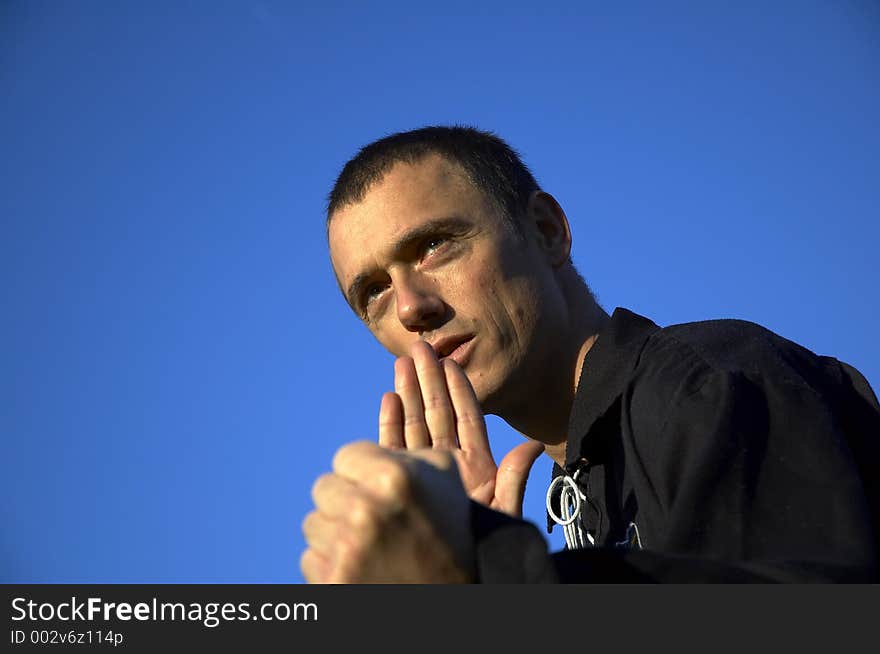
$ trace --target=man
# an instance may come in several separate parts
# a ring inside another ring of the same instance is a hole
[[[333,460],[333,472],[319,478],[312,490],[316,508],[302,523],[308,546],[300,561],[305,579],[314,582],[748,581],[877,580],[879,496],[876,469],[880,445],[880,408],[866,380],[854,369],[831,358],[821,357],[756,325],[739,321],[712,321],[663,328],[622,308],[606,315],[570,261],[571,234],[564,210],[537,182],[513,150],[494,135],[467,128],[431,127],[390,136],[364,148],[342,171],[331,194],[327,212],[330,254],[337,280],[349,304],[383,346],[395,355],[395,392],[383,395],[379,416],[379,445],[363,442],[342,447]],[[548,497],[548,515],[565,529],[567,550],[550,556],[538,529],[519,519],[528,469],[543,451],[556,463]],[[489,447],[483,413],[497,414],[527,438],[496,466]]]

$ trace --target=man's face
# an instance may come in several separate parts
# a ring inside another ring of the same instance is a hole
[[[527,230],[518,236],[490,201],[468,181],[459,167],[436,154],[414,164],[398,163],[368,191],[362,202],[341,207],[333,216],[329,228],[330,257],[339,282],[351,305],[382,345],[396,356],[408,355],[412,342],[422,339],[431,344],[440,358],[448,356],[456,360],[467,374],[485,411],[494,413],[512,401],[509,387],[528,383],[528,371],[540,363],[543,348],[538,339],[546,297],[556,295],[551,267]]]

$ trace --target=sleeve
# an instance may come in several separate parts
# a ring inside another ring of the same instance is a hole
[[[477,544],[479,576],[483,581],[638,582],[858,582],[878,580],[871,510],[857,466],[842,428],[837,404],[803,384],[769,383],[726,372],[711,375],[698,388],[678,396],[661,427],[648,437],[629,444],[628,456],[635,457],[646,473],[639,500],[653,517],[645,550],[590,549],[549,554],[539,532],[527,535],[525,523],[501,516],[486,520],[484,512],[475,512],[483,534]],[[537,538],[542,540],[543,559],[539,558]],[[517,557],[524,574],[511,561]]]
[[[471,500],[471,523],[475,546],[476,570],[477,583],[555,583],[560,581],[551,559],[548,555],[546,541],[534,525],[488,508]]]

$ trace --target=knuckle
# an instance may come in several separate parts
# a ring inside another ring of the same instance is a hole
[[[445,394],[435,393],[429,393],[423,398],[424,406],[426,410],[451,412],[451,408],[448,399]]]
[[[321,493],[326,491],[333,482],[332,478],[335,476],[331,473],[324,473],[317,478],[313,484],[311,490],[311,496],[315,501],[321,494]]]
[[[341,466],[344,462],[348,455],[348,446],[345,446],[337,450],[332,459],[331,466],[334,471],[339,470]]]
[[[459,423],[465,424],[471,426],[478,426],[482,427],[484,424],[484,418],[481,414],[471,411],[462,411],[457,417]]]
[[[449,437],[436,437],[432,439],[432,448],[436,450],[448,450],[458,446],[455,440]]]
[[[379,496],[386,498],[393,498],[397,500],[405,500],[411,496],[411,480],[407,471],[400,462],[395,461],[393,462],[388,462],[377,471],[375,478],[376,491]]]
[[[301,531],[307,538],[313,529],[316,516],[316,512],[311,512],[305,516],[301,523]]]
[[[380,415],[378,421],[379,427],[386,427],[398,425],[400,421],[396,417],[392,416]]]
[[[404,420],[404,424],[409,427],[421,425],[425,425],[425,420],[422,413],[410,413],[405,415]]]
[[[363,498],[356,498],[352,503],[348,516],[348,520],[352,528],[361,535],[372,531],[378,521],[378,514],[371,502]]]
[[[355,455],[361,444],[360,442],[355,442],[344,445],[337,450],[333,458],[332,466],[334,470],[338,470],[340,467],[345,465],[348,459]]]
[[[431,443],[432,447],[436,448],[439,446],[443,449],[447,449],[457,444],[457,438],[455,433],[443,428],[435,428],[431,434]]]
[[[319,583],[324,580],[320,572],[320,568],[319,563],[315,554],[311,549],[307,549],[301,554],[299,562],[300,569],[305,580],[310,583]]]
[[[345,445],[338,450],[334,456],[332,466],[333,472],[338,472],[349,468],[368,457],[374,449],[379,447],[372,442],[365,440],[360,440]]]
[[[336,576],[344,578],[350,576],[351,571],[358,569],[367,556],[368,550],[367,544],[359,539],[346,539],[339,542],[336,549],[335,572]]]

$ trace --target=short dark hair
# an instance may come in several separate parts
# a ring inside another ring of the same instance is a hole
[[[365,146],[342,169],[328,197],[326,211],[328,228],[333,214],[343,206],[361,201],[372,185],[380,181],[393,165],[399,162],[414,163],[431,154],[438,154],[462,167],[470,182],[493,202],[515,229],[519,232],[519,217],[525,210],[531,194],[540,188],[534,176],[514,149],[494,133],[467,126],[429,126],[409,131],[391,134]]]

